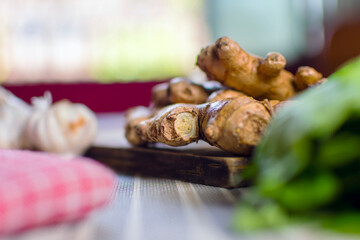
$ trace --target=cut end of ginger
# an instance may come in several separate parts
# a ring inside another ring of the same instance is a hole
[[[178,136],[180,136],[186,141],[191,139],[198,138],[198,117],[188,112],[183,112],[185,113],[180,113],[177,117],[174,123],[175,132],[176,132]]]

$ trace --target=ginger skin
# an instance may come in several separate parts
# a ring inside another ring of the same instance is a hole
[[[205,103],[210,94],[213,92],[223,88],[218,82],[213,81],[207,82],[203,84],[199,84],[192,82],[188,79],[184,78],[174,78],[168,82],[160,84],[154,86],[152,90],[152,101],[155,107],[163,107],[172,104],[177,103],[181,103],[198,104]]]
[[[136,146],[142,146],[147,145],[147,142],[142,140],[137,133],[137,127],[139,123],[150,118],[153,114],[151,110],[150,109],[143,106],[139,106],[128,109],[125,115],[126,124],[125,127],[125,136],[130,144]]]
[[[204,103],[208,97],[208,94],[206,90],[200,85],[191,82],[191,81],[181,78],[175,78],[170,81],[168,92],[169,96],[169,99],[171,103],[184,103],[197,104]]]
[[[253,148],[257,145],[261,138],[264,131],[268,125],[271,119],[271,113],[264,103],[245,96],[241,96],[233,99],[229,98],[215,102],[209,103],[202,113],[201,126],[201,132],[205,141],[226,151],[234,154],[247,155],[251,153]]]
[[[137,126],[143,121],[149,119],[145,117],[140,117],[142,118],[137,118],[133,120],[128,122],[125,127],[125,136],[129,143],[134,146],[143,146],[147,145],[147,141],[143,141],[139,136],[137,133]]]
[[[297,91],[302,90],[311,83],[313,84],[321,78],[316,71],[309,71],[305,77],[304,70],[300,69],[297,83],[293,74],[285,70],[286,60],[280,53],[269,53],[263,58],[251,55],[245,51],[234,41],[227,37],[221,37],[214,44],[202,49],[197,59],[197,64],[207,75],[209,79],[216,80],[229,87],[240,91],[259,100],[267,99],[272,100],[285,100],[295,95]],[[293,86],[296,85],[298,89]]]
[[[236,98],[242,96],[247,96],[247,95],[239,91],[237,91],[229,89],[224,89],[212,93],[208,98],[206,102],[213,102],[218,101],[223,99],[232,98]]]
[[[169,82],[163,82],[165,83],[158,84],[153,87],[151,91],[151,100],[152,104],[156,107],[162,107],[171,104],[170,100],[169,99],[168,94]]]
[[[306,66],[302,66],[304,67],[299,67],[296,73],[294,83],[297,91],[302,91],[314,85],[319,84],[320,84],[325,81],[324,79],[322,82],[320,82],[322,78],[322,74],[316,71],[314,68]]]
[[[148,143],[158,142],[173,146],[182,146],[201,139],[226,151],[235,154],[240,154],[245,155],[250,154],[253,148],[260,140],[263,133],[270,121],[271,117],[271,113],[264,103],[249,97],[242,96],[235,98],[229,98],[218,101],[198,105],[190,104],[175,104],[167,107],[160,111],[153,117],[139,123],[136,128],[138,137],[141,139],[141,143],[147,142]]]

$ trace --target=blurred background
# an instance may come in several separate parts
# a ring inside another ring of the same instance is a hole
[[[281,52],[287,58],[288,64],[287,69],[294,72],[299,65],[311,65],[327,76],[348,59],[360,54],[360,1],[352,0],[291,0],[287,1],[279,0],[225,0],[76,0],[0,0],[0,81],[17,95],[28,101],[31,96],[42,94],[47,88],[53,92],[55,100],[65,97],[75,101],[85,102],[96,111],[114,111],[123,110],[130,105],[146,104],[149,99],[149,90],[154,83],[178,76],[191,76],[196,79],[202,77],[195,67],[196,57],[202,47],[215,41],[218,37],[227,36],[235,40],[246,50],[261,57],[271,51]],[[124,101],[118,96],[127,96],[127,104],[116,105],[116,101]]]

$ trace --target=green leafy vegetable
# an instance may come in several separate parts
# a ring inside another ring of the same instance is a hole
[[[295,219],[310,216],[316,216],[323,226],[345,232],[360,233],[357,227],[360,223],[360,57],[349,63],[331,76],[326,84],[306,91],[298,96],[278,113],[255,152],[253,164],[245,175],[250,177],[253,181],[252,198],[243,198],[236,212],[235,225],[239,230],[246,230],[283,225],[285,219]]]

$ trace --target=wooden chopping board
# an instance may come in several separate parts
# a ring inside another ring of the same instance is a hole
[[[160,148],[120,147],[116,148],[103,146],[95,146],[90,148],[86,155],[107,165],[119,172],[125,174],[135,175],[136,174],[144,176],[166,178],[179,180],[227,188],[233,188],[245,185],[241,178],[241,171],[245,168],[248,163],[248,158],[230,155],[220,150],[209,148],[189,148],[176,149],[168,148]]]
[[[123,117],[116,115],[107,115],[99,118],[99,124],[100,134],[94,146],[89,149],[85,155],[101,162],[109,166],[120,173],[130,175],[138,175],[173,179],[214,186],[228,188],[233,188],[243,186],[246,184],[241,177],[241,172],[249,164],[249,158],[245,157],[232,155],[209,145],[205,142],[193,143],[187,146],[175,148],[161,144],[157,144],[149,148],[133,147],[129,146],[124,137],[123,126]]]

